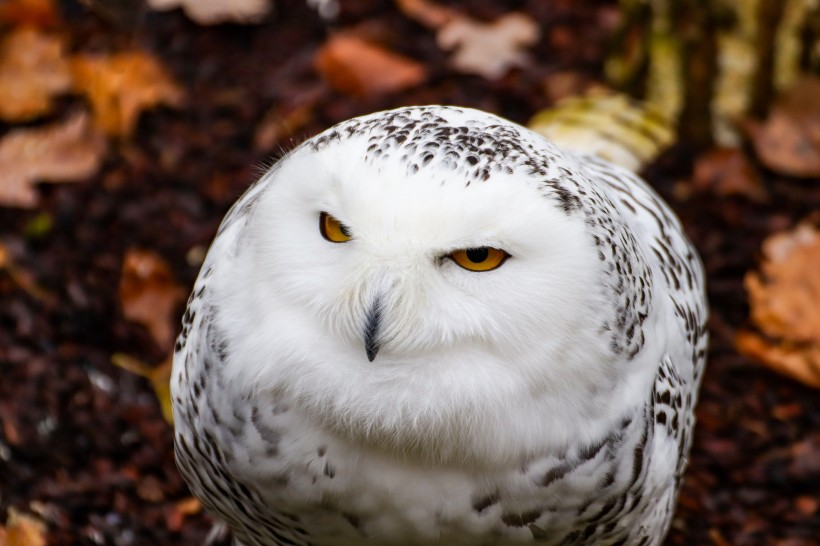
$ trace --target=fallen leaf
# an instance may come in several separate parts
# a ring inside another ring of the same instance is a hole
[[[352,35],[342,33],[332,36],[316,54],[316,68],[332,87],[343,93],[359,96],[371,96],[391,93],[417,85],[424,81],[426,74],[422,64],[406,57],[391,52],[379,46]]]
[[[180,106],[183,101],[184,93],[154,57],[141,52],[128,52],[109,56],[97,55],[78,55],[71,60],[71,67],[75,82],[75,89],[89,98],[95,117],[95,121],[107,134],[124,137],[132,133],[141,112],[159,105]]]
[[[88,178],[98,170],[106,149],[106,139],[92,127],[86,113],[78,113],[63,122],[41,128],[13,130],[0,141],[0,205],[32,209],[38,202],[38,196],[33,187],[34,182],[75,182]]]
[[[33,28],[28,27],[10,32],[0,43],[0,119],[10,122],[24,122],[51,112],[54,97],[71,89],[72,80],[69,65],[64,55],[64,47],[61,39],[43,33]]]
[[[260,22],[270,11],[271,5],[269,0],[147,0],[148,6],[157,11],[164,11],[176,8],[182,8],[188,17],[201,25],[212,25],[225,22],[248,23]]]
[[[807,76],[777,100],[771,111],[767,120],[762,124],[748,123],[747,129],[760,161],[770,169],[789,176],[811,178],[820,177],[820,99],[820,78]]]
[[[735,148],[715,148],[699,156],[695,163],[692,183],[694,191],[707,192],[720,196],[728,196],[737,195],[746,197],[755,202],[763,202],[768,199],[768,195],[754,167],[749,161],[742,150]]]
[[[17,511],[13,508],[8,508],[5,532],[5,546],[46,546],[46,540],[45,535],[46,531],[46,527],[40,520],[33,517]]]
[[[158,365],[152,367],[128,355],[120,353],[115,353],[111,359],[113,364],[118,367],[122,368],[149,380],[155,393],[157,399],[160,404],[160,408],[164,418],[169,423],[173,424],[173,417],[172,404],[170,390],[170,380],[172,371],[173,357],[171,356]]]
[[[778,371],[809,385],[820,389],[820,279],[820,230],[809,222],[804,222],[791,232],[778,233],[765,240],[762,247],[763,259],[760,272],[748,272],[744,279],[749,298],[751,320],[757,330],[750,329],[739,332],[735,341],[739,351]]]
[[[125,318],[144,325],[148,330],[159,347],[168,350],[172,347],[176,331],[176,314],[177,306],[184,295],[184,290],[174,281],[170,268],[163,259],[151,251],[135,249],[130,249],[125,254],[119,288],[119,298]]]
[[[48,27],[55,26],[59,23],[60,19],[59,13],[54,4],[53,0],[3,0],[0,4],[0,24],[5,23],[11,26],[25,26]]]
[[[488,79],[496,79],[502,76],[513,66],[524,66],[528,60],[522,49],[536,43],[540,36],[539,26],[530,17],[522,13],[509,13],[491,23],[484,23],[465,16],[450,19],[439,28],[437,34],[437,43],[443,50],[454,50],[451,60],[453,66],[459,71],[480,75]]]

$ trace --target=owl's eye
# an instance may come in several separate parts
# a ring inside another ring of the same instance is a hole
[[[489,271],[500,267],[509,256],[505,251],[490,247],[479,247],[455,251],[449,255],[457,265],[465,269],[478,272]]]
[[[320,231],[323,237],[330,242],[339,243],[346,242],[352,238],[348,227],[343,224],[338,220],[326,212],[321,212],[320,217]]]

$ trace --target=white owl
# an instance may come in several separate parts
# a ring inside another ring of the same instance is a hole
[[[346,121],[305,142],[273,166],[229,211],[209,252],[188,305],[176,349],[172,384],[178,465],[195,495],[231,528],[238,542],[247,545],[658,545],[669,526],[691,439],[693,415],[707,344],[703,270],[698,258],[669,207],[637,176],[595,157],[566,153],[533,132],[496,116],[465,108],[430,106],[402,108]]]

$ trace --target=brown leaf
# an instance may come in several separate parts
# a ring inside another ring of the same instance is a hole
[[[437,42],[440,47],[446,50],[455,50],[451,60],[454,67],[462,72],[480,75],[488,79],[496,79],[504,75],[512,66],[525,66],[527,58],[522,49],[537,42],[540,36],[539,26],[530,17],[522,13],[510,13],[491,23],[485,23],[463,16],[449,20],[438,29]]]
[[[27,26],[46,27],[58,25],[60,19],[59,13],[54,4],[53,0],[5,0],[0,3],[0,24],[6,23],[12,26]]]
[[[124,137],[131,134],[142,111],[155,107],[161,104],[168,106],[181,106],[184,95],[183,90],[176,84],[154,57],[141,52],[128,52],[108,56],[96,55],[78,55],[71,60],[71,67],[75,82],[75,90],[87,96],[92,106],[96,122],[107,134]]]
[[[811,178],[820,176],[820,78],[807,76],[779,99],[772,109],[768,118],[762,125],[749,124],[747,130],[751,137],[756,152],[761,162],[773,170],[790,176]]]
[[[9,508],[5,532],[5,540],[4,544],[7,546],[46,546],[46,540],[45,535],[46,529],[45,525],[40,520],[33,517],[17,511],[13,508]]]
[[[736,338],[736,345],[741,352],[780,372],[790,376],[808,385],[820,388],[820,289],[820,230],[807,221],[790,232],[778,233],[768,238],[763,244],[763,261],[760,272],[748,272],[744,280],[749,298],[751,319],[757,331],[748,330],[740,332]]]
[[[0,141],[0,205],[32,208],[38,203],[38,197],[32,186],[36,181],[59,182],[76,182],[87,178],[98,170],[106,149],[106,139],[91,126],[85,113],[79,113],[63,122],[42,128],[13,130]]]
[[[131,249],[126,252],[119,288],[119,296],[125,318],[144,325],[149,331],[160,348],[171,350],[176,330],[176,314],[177,306],[184,295],[183,289],[176,284],[169,267],[163,259],[151,251]]]
[[[733,148],[715,148],[698,157],[695,164],[692,183],[695,191],[708,192],[720,196],[726,196],[737,195],[744,196],[755,202],[762,202],[768,200],[768,195],[760,180],[757,172],[741,150]]]
[[[42,33],[33,28],[23,28],[9,33],[0,43],[0,119],[11,122],[23,122],[51,112],[54,96],[70,90],[71,86],[71,75],[68,62],[64,57],[64,45],[59,38]]]
[[[423,65],[411,59],[391,52],[379,46],[348,34],[336,34],[318,51],[316,59],[316,68],[332,87],[343,93],[359,96],[371,96],[391,93],[420,84],[426,77]]]
[[[189,18],[201,25],[211,25],[225,22],[248,23],[255,23],[261,21],[269,12],[271,8],[271,0],[147,0],[147,4],[154,10],[163,11],[181,7]]]

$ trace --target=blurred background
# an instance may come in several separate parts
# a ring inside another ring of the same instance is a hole
[[[712,346],[697,413],[698,427],[678,511],[666,544],[811,546],[820,540],[820,55],[820,3],[816,0],[478,0],[462,2],[427,0],[0,0],[0,544],[194,545],[203,543],[212,521],[190,494],[175,468],[167,397],[170,357],[184,302],[223,214],[264,169],[303,140],[348,117],[403,105],[436,103],[469,106],[496,113],[559,140],[578,143],[639,171],[672,204],[702,255],[709,279]]]

